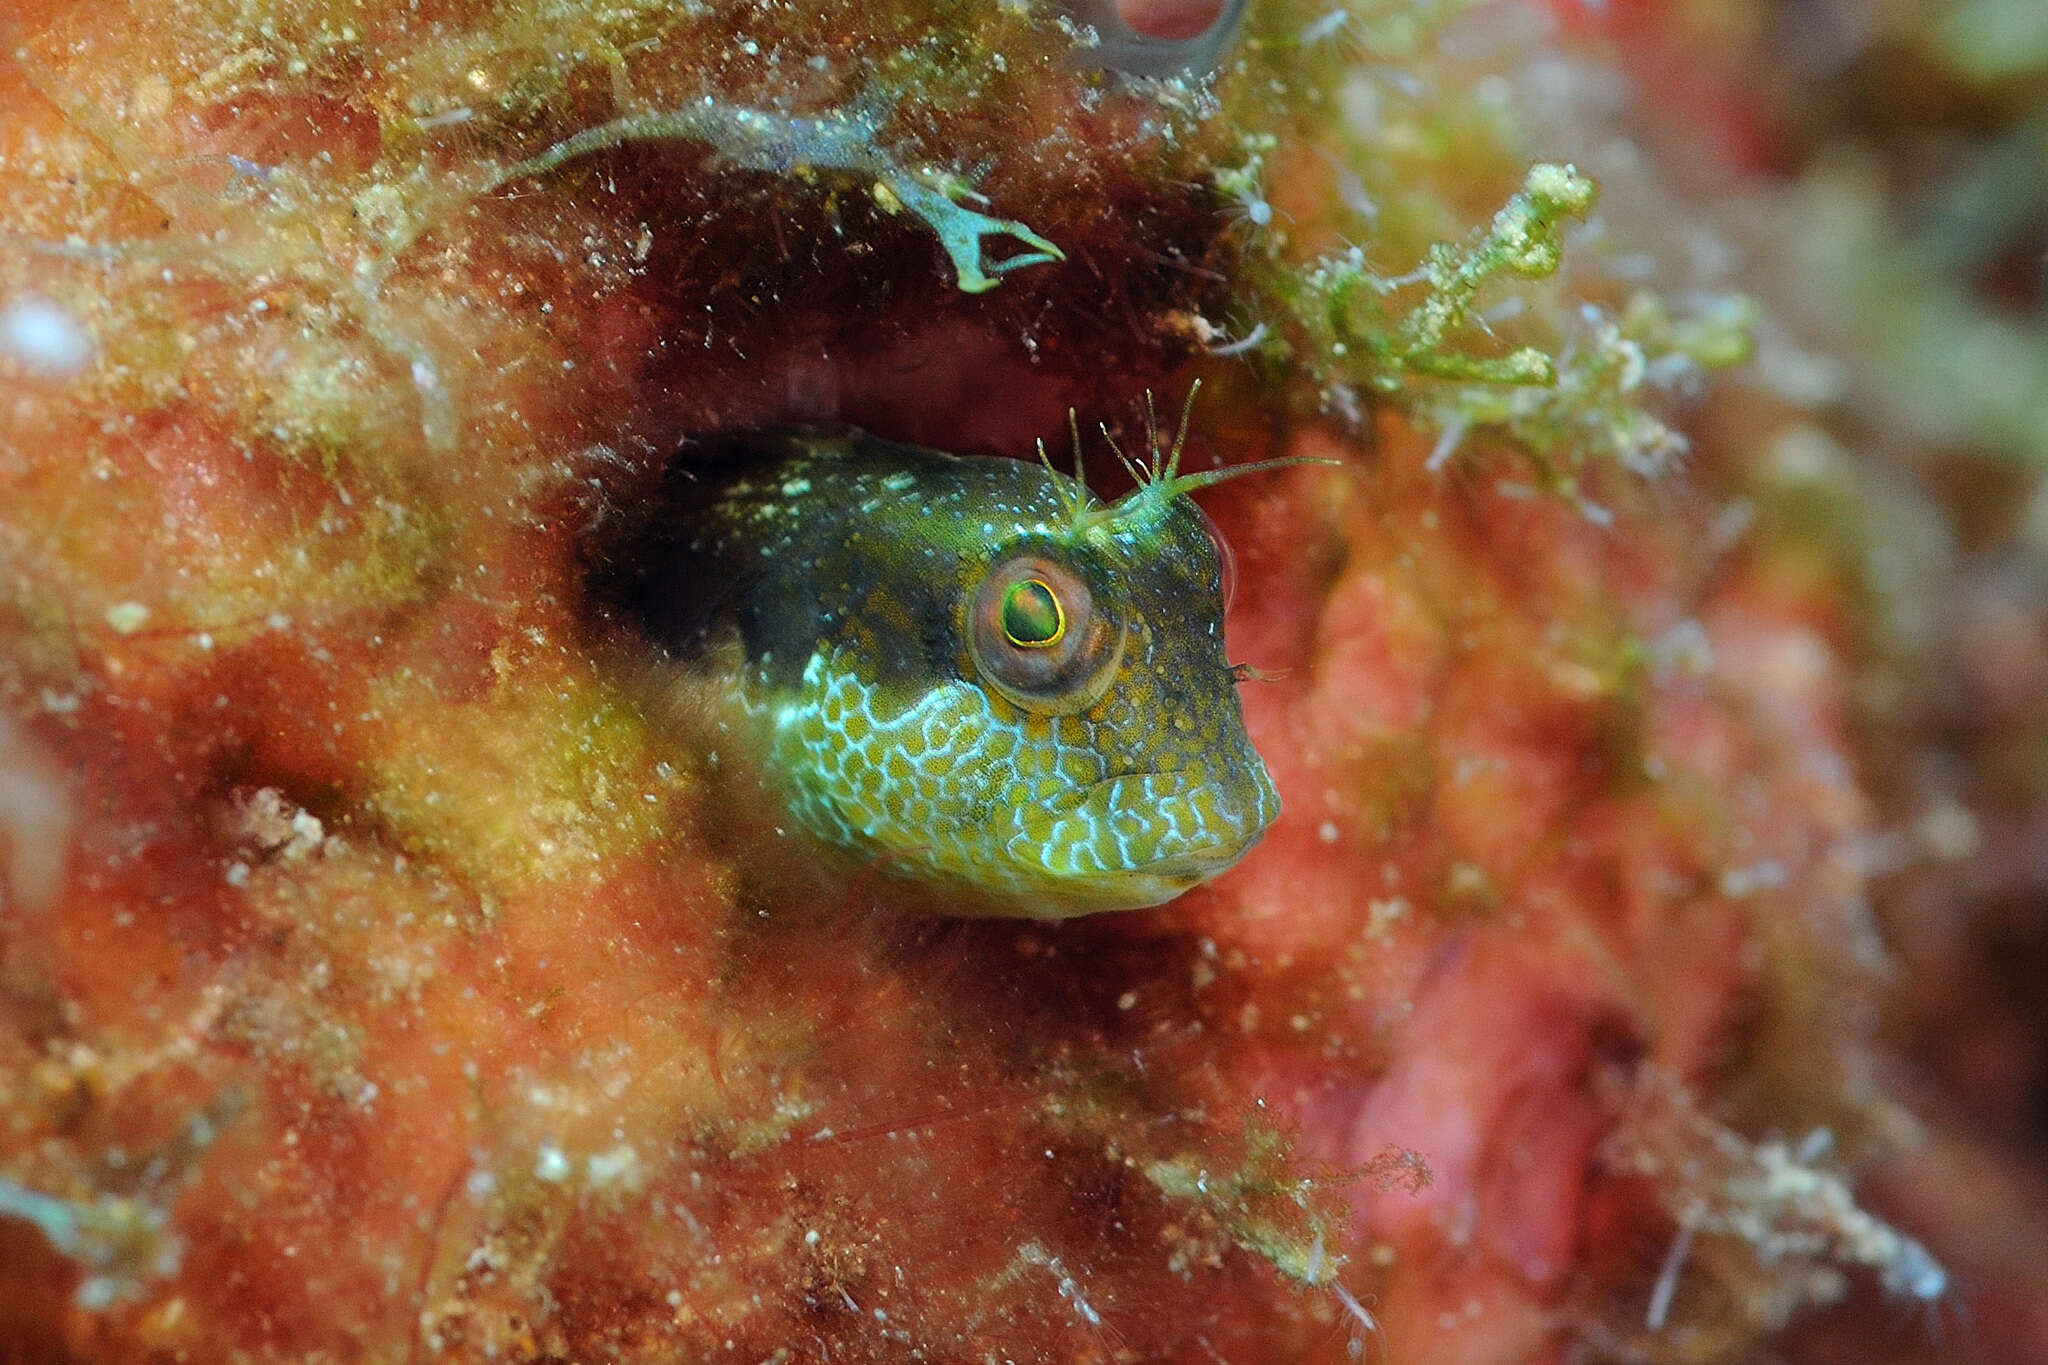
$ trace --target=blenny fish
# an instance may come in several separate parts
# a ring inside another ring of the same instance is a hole
[[[1162,458],[1155,428],[1150,465],[1127,460],[1138,486],[1107,506],[1043,459],[965,458],[854,433],[786,431],[753,434],[677,462],[623,573],[619,595],[672,664],[709,672],[753,728],[774,784],[796,822],[824,843],[936,892],[947,913],[1058,918],[1159,904],[1235,865],[1279,815],[1279,798],[1245,729],[1223,640],[1224,562],[1207,518],[1186,495],[1224,478],[1291,460],[1182,475],[1179,442]]]

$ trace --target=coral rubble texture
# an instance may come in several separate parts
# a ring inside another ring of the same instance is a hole
[[[1087,7],[1028,0],[15,0],[0,17],[0,1358],[11,1360],[1388,1361],[1937,1359],[1959,1331],[1980,1359],[2048,1359],[2040,1149],[2048,550],[2038,298],[2048,34],[2024,1],[1459,6],[1427,0],[1255,0],[1227,42],[1101,47]],[[836,880],[756,806],[760,756],[678,735],[584,582],[593,547],[703,435],[783,422],[843,425],[993,459],[1063,446],[1069,408],[1139,443],[1144,393],[1170,408],[1198,377],[1189,464],[1321,457],[1202,495],[1237,564],[1229,647],[1285,813],[1243,865],[1163,908],[1054,924],[903,914],[887,876]]]

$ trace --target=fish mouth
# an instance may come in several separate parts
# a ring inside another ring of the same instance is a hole
[[[1241,861],[1262,838],[1264,832],[1263,828],[1242,839],[1160,859],[1109,875],[1124,882],[1134,894],[1145,896],[1138,906],[1161,904],[1224,874]]]
[[[1185,880],[1189,886],[1220,875],[1245,857],[1261,840],[1272,821],[1255,814],[1229,831],[1201,842],[1175,843],[1161,848],[1148,858],[1128,866],[1127,873],[1168,880]]]
[[[1043,916],[1063,918],[1081,914],[1150,908],[1165,904],[1232,869],[1262,839],[1264,826],[1240,839],[1166,857],[1132,867],[1060,879],[1058,890],[1048,893],[1046,903],[1052,913],[1037,912]]]
[[[1234,841],[1216,843],[1181,854],[1161,858],[1134,869],[1135,873],[1168,881],[1184,881],[1190,886],[1222,874],[1244,858],[1263,837],[1266,828],[1262,827]]]
[[[1010,843],[1010,856],[1038,872],[1045,896],[1065,907],[1051,912],[1059,916],[1158,905],[1224,873],[1249,853],[1278,815],[1278,797],[1256,756],[1245,772],[1229,774],[1226,783],[1181,772],[1132,772],[1101,779],[1037,804],[1037,809],[1052,817],[1051,829],[1034,838],[1021,827]]]

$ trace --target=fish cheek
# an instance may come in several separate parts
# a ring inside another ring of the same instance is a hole
[[[876,584],[850,618],[862,622],[865,661],[872,663],[871,675],[883,679],[914,679],[929,673],[929,623],[912,610],[890,583]]]

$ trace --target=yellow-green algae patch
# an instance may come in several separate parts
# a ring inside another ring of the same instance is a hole
[[[477,884],[512,889],[577,873],[588,875],[665,836],[701,797],[696,780],[684,774],[690,760],[667,760],[641,713],[613,687],[560,662],[528,654],[517,670],[506,669],[477,701],[446,699],[428,678],[406,666],[381,679],[368,704],[382,720],[379,753],[367,770],[366,810],[388,823],[403,844],[455,866]]]

